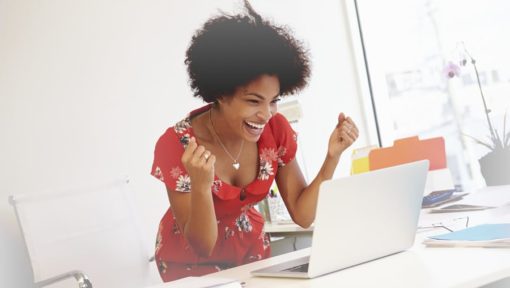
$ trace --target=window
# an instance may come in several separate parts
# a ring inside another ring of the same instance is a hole
[[[478,160],[488,152],[487,148],[475,142],[471,137],[488,141],[489,131],[473,66],[469,62],[461,68],[459,77],[451,78],[446,77],[445,68],[449,61],[457,62],[461,59],[465,47],[476,61],[484,94],[489,108],[491,120],[496,129],[502,134],[504,114],[510,107],[510,43],[504,39],[510,23],[510,18],[506,15],[510,8],[510,2],[491,0],[395,0],[379,1],[357,0],[356,4],[366,55],[367,67],[370,77],[375,109],[377,113],[382,146],[391,146],[394,139],[418,135],[421,139],[440,136],[445,137],[448,166],[454,178],[454,183],[468,188],[481,186],[484,182],[479,170]]]

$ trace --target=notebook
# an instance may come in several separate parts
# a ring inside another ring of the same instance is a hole
[[[312,278],[343,269],[405,250],[413,245],[424,192],[427,173],[429,163],[427,159],[419,161],[323,182],[320,189],[310,256],[259,269],[251,272],[255,276],[303,278]]]
[[[487,224],[479,225],[461,230],[440,235],[432,236],[425,240],[424,242],[427,246],[436,247],[485,247],[489,248],[504,247],[510,247],[510,223],[498,223],[496,224]]]

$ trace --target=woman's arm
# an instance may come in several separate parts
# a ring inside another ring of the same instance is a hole
[[[198,146],[193,137],[187,147],[181,159],[189,174],[191,181],[191,193],[184,193],[173,191],[167,187],[171,208],[178,224],[186,239],[198,255],[202,257],[206,257],[210,256],[216,243],[218,234],[217,227],[217,222],[213,202],[211,190],[211,186],[214,179],[214,170],[215,156],[213,155],[202,146]]]
[[[299,225],[305,228],[309,227],[313,222],[315,218],[318,195],[320,184],[325,180],[331,179],[333,173],[338,162],[338,159],[330,159],[326,158],[319,172],[312,182],[307,186],[296,159],[294,159],[279,171],[276,177],[276,182],[283,200],[294,222]]]
[[[167,191],[173,212],[180,229],[186,239],[197,254],[202,257],[207,257],[211,254],[217,239],[217,229],[216,218],[212,198],[212,194],[209,187],[206,194],[204,191],[191,190],[191,193],[185,193],[173,191],[167,188]]]
[[[338,119],[338,123],[330,136],[327,155],[320,170],[311,183],[307,186],[296,159],[294,159],[278,170],[276,177],[276,182],[283,200],[294,222],[299,225],[306,228],[312,224],[315,218],[319,187],[323,181],[331,179],[341,156],[342,152],[350,146],[358,137],[359,133],[357,128],[351,118],[345,116],[341,113]]]

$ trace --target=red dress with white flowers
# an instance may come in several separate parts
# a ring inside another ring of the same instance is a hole
[[[283,115],[275,114],[264,129],[257,143],[259,158],[259,169],[257,178],[246,186],[241,188],[230,185],[215,177],[211,190],[213,194],[214,207],[217,218],[218,232],[218,239],[210,257],[201,257],[196,254],[183,236],[170,207],[161,220],[157,237],[155,253],[158,267],[162,279],[166,282],[189,276],[199,276],[243,264],[270,257],[269,237],[263,232],[264,220],[260,213],[255,210],[254,205],[265,198],[269,191],[278,169],[294,159],[297,147],[296,136],[290,125]],[[153,165],[151,174],[165,183],[169,189],[188,194],[191,190],[190,178],[181,162],[181,156],[190,138],[194,136],[190,118],[209,109],[210,104],[199,109],[192,111],[188,117],[171,127],[161,136],[156,145]],[[243,189],[246,196],[242,201],[239,195]]]

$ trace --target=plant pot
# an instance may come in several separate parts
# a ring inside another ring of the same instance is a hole
[[[487,186],[506,185],[510,184],[510,149],[502,149],[490,152],[481,158],[479,160],[481,172],[485,180]]]

